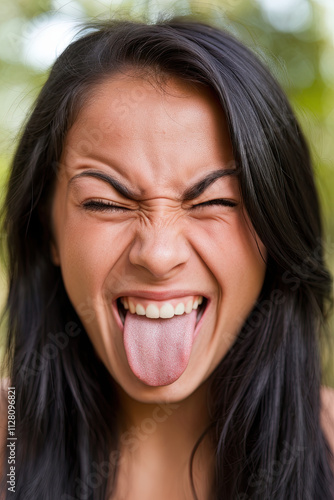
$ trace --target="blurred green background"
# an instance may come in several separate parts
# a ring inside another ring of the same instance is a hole
[[[144,19],[152,22],[159,17],[192,14],[226,29],[236,35],[255,51],[269,67],[287,93],[311,146],[323,206],[326,234],[326,247],[328,263],[334,272],[334,163],[334,0],[213,0],[209,2],[185,0],[126,1],[66,0],[2,0],[0,6],[0,175],[1,202],[11,156],[15,146],[16,139],[26,115],[47,75],[50,65],[72,39],[82,23],[91,18],[130,17],[137,20]],[[324,347],[325,377],[324,382],[334,387],[334,363],[328,349]],[[4,301],[6,290],[5,270],[0,268],[0,304]]]

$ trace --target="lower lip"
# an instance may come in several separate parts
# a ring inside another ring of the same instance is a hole
[[[114,316],[116,320],[116,322],[122,333],[123,335],[124,327],[124,326],[118,312],[117,302],[115,299],[112,303],[112,308]],[[211,301],[208,299],[206,299],[207,303],[204,311],[201,317],[196,326],[194,333],[194,339],[195,339],[203,322],[209,308]],[[130,314],[129,311],[128,314]]]

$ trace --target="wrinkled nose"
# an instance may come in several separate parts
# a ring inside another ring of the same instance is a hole
[[[174,273],[182,268],[188,260],[190,255],[190,249],[187,241],[183,234],[172,226],[165,225],[158,227],[149,227],[143,228],[137,233],[129,254],[129,259],[132,265],[145,270],[153,277],[159,279],[167,279],[173,276]]]

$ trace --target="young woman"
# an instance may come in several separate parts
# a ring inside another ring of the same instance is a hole
[[[307,145],[284,94],[254,55],[231,36],[198,22],[174,20],[155,25],[115,21],[92,27],[87,34],[71,44],[56,62],[25,127],[13,163],[6,202],[5,222],[9,268],[7,368],[10,382],[5,386],[3,408],[6,413],[7,386],[14,387],[10,407],[15,410],[15,435],[9,434],[15,463],[10,470],[6,415],[4,419],[4,497],[23,500],[66,499],[206,499],[331,500],[334,489],[330,391],[322,393],[318,338],[330,303],[331,278],[324,264],[319,207]]]

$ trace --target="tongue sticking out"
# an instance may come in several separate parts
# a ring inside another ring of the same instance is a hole
[[[123,339],[129,365],[135,375],[146,384],[152,386],[161,386],[170,384],[178,379],[186,368],[190,357],[193,342],[196,323],[197,311],[193,310],[190,314],[185,314],[168,319],[150,319],[145,316],[141,316],[127,312],[124,325],[124,337]]]

